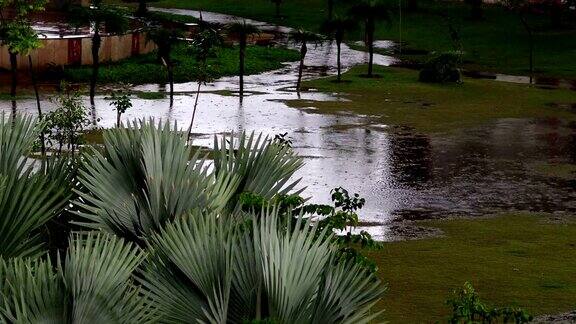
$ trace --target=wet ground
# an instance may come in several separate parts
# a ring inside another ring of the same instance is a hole
[[[284,69],[246,77],[248,94],[240,105],[236,93],[237,78],[223,78],[202,88],[194,129],[194,144],[211,146],[213,134],[246,131],[262,132],[271,135],[287,132],[293,141],[295,149],[305,160],[305,165],[297,174],[307,188],[304,194],[319,202],[328,202],[330,189],[342,186],[367,198],[367,203],[361,214],[367,229],[379,239],[393,239],[402,234],[404,221],[455,216],[478,216],[503,211],[526,210],[559,213],[576,213],[576,180],[558,179],[535,172],[535,166],[547,163],[563,163],[576,164],[576,127],[557,120],[504,119],[481,127],[444,134],[419,134],[397,125],[380,125],[369,117],[349,114],[320,114],[312,109],[296,109],[288,107],[283,101],[299,98],[294,91],[297,63],[288,63]],[[154,100],[133,99],[134,108],[124,114],[124,120],[146,117],[160,118],[178,122],[181,128],[187,128],[195,98],[196,82],[175,85],[175,106],[169,107],[168,99]],[[311,45],[306,61],[305,79],[334,74],[335,58],[335,45],[327,42],[317,46]],[[114,126],[116,114],[101,95],[92,111],[95,124],[105,128]],[[342,59],[345,68],[367,61],[366,53],[353,50],[344,45]],[[303,100],[347,100],[338,95],[308,91],[301,94]],[[36,110],[34,100],[18,101],[18,111],[34,114]],[[228,16],[203,12],[203,19],[222,22],[233,19]],[[145,85],[136,87],[135,91],[165,91],[165,85]],[[390,57],[375,55],[375,64],[388,65],[396,61]],[[288,29],[255,22],[263,29],[280,31],[279,36]],[[0,102],[0,110],[9,112],[11,107],[9,102]],[[174,13],[200,15],[190,10],[173,10]],[[46,100],[42,107],[50,110],[51,104]]]

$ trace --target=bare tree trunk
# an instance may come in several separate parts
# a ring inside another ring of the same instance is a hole
[[[170,90],[170,107],[174,106],[173,105],[174,99],[174,82],[173,65],[170,59],[168,59],[167,67],[168,71],[168,75]]]
[[[483,10],[482,6],[483,4],[483,0],[468,0],[471,6],[471,18],[474,20],[481,20],[483,17]]]
[[[241,35],[240,42],[239,64],[239,91],[240,101],[244,100],[243,99],[244,91],[244,76],[245,52],[247,39],[247,35]]]
[[[11,71],[11,85],[10,96],[13,98],[17,97],[16,96],[17,86],[18,82],[17,67],[17,54],[15,53],[9,52],[10,65]]]
[[[200,90],[202,82],[200,81],[199,80],[198,84],[195,101],[194,105],[193,112],[190,124],[188,129],[187,136],[187,143],[190,141],[193,124],[194,121],[197,108],[199,96],[200,94]]]
[[[342,40],[337,40],[337,81],[340,82],[341,82],[341,44]]]
[[[298,93],[300,92],[301,87],[301,83],[304,65],[304,62],[307,51],[307,45],[305,41],[303,41],[300,52],[301,56],[298,73],[298,76],[296,88]]]
[[[281,0],[276,0],[275,3],[276,14],[276,18],[280,18],[281,17],[280,13],[280,10]]]
[[[328,0],[328,20],[332,20],[333,16],[334,4],[334,0]]]
[[[121,114],[118,110],[117,112],[117,128],[120,128],[121,118]]]
[[[524,15],[521,14],[520,17],[522,23],[528,35],[529,41],[529,65],[530,83],[534,82],[533,81],[534,73],[534,40],[532,28],[530,26],[527,19]]]
[[[40,121],[42,121],[43,115],[42,113],[40,100],[38,86],[36,76],[33,68],[33,64],[32,60],[31,55],[28,55],[28,60],[29,64],[30,74],[35,95],[37,105],[38,117]],[[42,157],[45,158],[46,156],[46,150],[44,138],[44,130],[42,129],[40,133],[41,151]]]
[[[413,12],[418,11],[418,0],[408,0],[406,9],[409,11]]]
[[[146,0],[139,0],[138,3],[138,8],[136,12],[136,15],[142,17],[146,16],[148,12]]]
[[[366,23],[366,27],[367,39],[366,39],[368,47],[369,53],[368,75],[368,77],[372,77],[373,75],[373,66],[374,44],[374,39],[375,25],[374,21],[369,21]]]
[[[99,29],[96,24],[94,34],[92,40],[92,57],[93,61],[92,68],[92,74],[90,82],[90,101],[91,105],[95,105],[94,100],[99,69],[99,51],[101,44],[101,38],[99,33]]]

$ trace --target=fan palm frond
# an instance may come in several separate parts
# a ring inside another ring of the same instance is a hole
[[[295,172],[303,165],[302,159],[296,155],[290,147],[274,143],[267,137],[260,135],[256,136],[253,132],[248,137],[245,133],[241,133],[237,141],[234,136],[224,137],[219,141],[215,137],[214,144],[214,167],[217,178],[233,175],[240,179],[238,186],[235,191],[236,195],[245,192],[251,192],[268,200],[277,195],[286,194],[294,189],[301,179],[290,181]],[[234,209],[236,201],[231,201],[230,207]]]
[[[135,286],[132,281],[133,272],[145,258],[145,253],[130,243],[126,243],[121,239],[102,233],[77,234],[71,239],[70,248],[65,258],[59,260],[56,269],[49,261],[15,258],[8,261],[0,260],[0,313],[7,321],[17,323],[150,323],[157,319],[154,311],[139,287]]]
[[[81,209],[78,214],[86,220],[82,225],[92,228],[100,228],[142,242],[142,237],[163,227],[166,222],[177,218],[194,209],[205,210],[217,209],[227,201],[227,183],[235,183],[231,177],[223,178],[216,182],[206,166],[205,159],[200,157],[197,151],[193,156],[184,136],[176,131],[176,125],[155,123],[151,120],[136,122],[125,128],[109,130],[104,133],[105,150],[103,154],[95,150],[85,156],[86,163],[80,171],[79,180],[87,191],[77,191],[81,198],[76,203]]]
[[[359,265],[337,262],[337,249],[327,232],[318,233],[310,219],[298,218],[296,226],[289,226],[281,221],[276,208],[266,208],[257,216],[249,216],[249,222],[238,221],[239,217],[226,218],[213,214],[198,214],[172,222],[158,234],[154,234],[149,242],[156,254],[142,270],[141,280],[155,308],[160,312],[162,319],[170,323],[201,321],[241,323],[246,320],[267,318],[282,323],[297,323],[366,322],[379,314],[370,314],[370,309],[383,293],[380,283],[373,274],[365,272]]]
[[[59,212],[64,206],[68,199],[65,189],[61,188],[62,181],[68,176],[64,173],[47,177],[43,172],[35,172],[34,161],[27,158],[40,131],[41,127],[36,124],[34,118],[17,116],[9,122],[2,114],[0,121],[0,257],[36,256],[41,253],[42,243],[37,230]]]

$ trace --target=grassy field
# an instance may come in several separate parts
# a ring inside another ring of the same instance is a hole
[[[366,66],[359,66],[344,74],[343,79],[348,82],[335,83],[333,77],[304,82],[304,87],[313,88],[323,92],[336,92],[350,101],[327,102],[298,100],[289,101],[289,105],[295,107],[316,107],[321,112],[350,111],[358,114],[373,115],[383,123],[391,125],[405,125],[413,127],[418,131],[427,132],[436,132],[479,125],[498,118],[535,118],[554,117],[566,120],[576,120],[576,115],[568,107],[564,108],[550,105],[554,103],[572,104],[576,102],[576,92],[569,90],[554,90],[540,89],[533,86],[485,80],[465,78],[463,84],[431,84],[418,82],[418,71],[399,68],[376,67],[375,71],[380,77],[370,79],[360,76],[366,73]]]
[[[429,323],[445,321],[450,311],[445,302],[454,289],[461,287],[465,281],[470,281],[486,303],[495,306],[521,306],[534,315],[559,313],[574,310],[576,291],[576,225],[572,223],[557,224],[548,222],[547,217],[528,214],[508,214],[497,217],[479,220],[468,220],[429,221],[422,224],[439,228],[445,233],[443,237],[412,241],[387,243],[382,250],[366,253],[378,263],[380,278],[390,286],[384,299],[378,304],[378,308],[386,310],[382,318],[393,323]]]
[[[481,21],[470,21],[469,7],[462,2],[455,2],[420,0],[420,10],[415,12],[406,12],[402,18],[402,40],[407,48],[440,52],[453,49],[448,26],[449,22],[459,33],[465,53],[466,67],[477,70],[495,71],[514,74],[526,74],[528,70],[528,37],[517,15],[497,6],[485,6],[485,19]],[[318,31],[321,24],[327,17],[327,0],[295,0],[285,1],[282,5],[282,18],[274,18],[274,6],[271,1],[257,0],[162,0],[153,4],[162,7],[199,9],[227,13],[240,16]],[[530,18],[530,24],[539,31],[535,34],[536,72],[543,75],[576,78],[576,66],[573,59],[576,54],[576,44],[573,40],[576,35],[576,28],[574,24],[565,28],[551,28],[550,19],[546,16],[535,16]],[[381,23],[377,26],[377,39],[400,40],[400,20],[397,14],[397,1],[391,1],[393,21],[389,24]],[[363,39],[360,30],[351,35],[350,39]],[[425,60],[427,56],[409,56],[410,59]]]
[[[134,84],[167,82],[167,73],[165,68],[157,62],[155,53],[150,53],[100,67],[99,75],[99,84],[120,82]],[[299,56],[297,51],[281,48],[271,48],[256,46],[248,46],[246,52],[246,74],[253,74],[280,68],[283,62],[298,60]],[[217,50],[217,56],[208,60],[210,75],[215,78],[238,74],[238,49],[234,47],[225,47]],[[185,82],[197,80],[198,70],[194,55],[190,54],[184,45],[174,48],[173,58],[176,62],[174,73],[175,82]],[[88,82],[92,73],[90,65],[81,67],[69,68],[65,69],[65,78],[72,82]]]

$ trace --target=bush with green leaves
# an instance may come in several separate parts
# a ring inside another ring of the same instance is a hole
[[[460,55],[457,53],[443,53],[429,60],[424,66],[420,72],[419,77],[419,82],[434,83],[461,82],[461,74],[458,67],[460,60]]]
[[[453,295],[446,303],[452,307],[452,314],[449,319],[449,322],[455,324],[464,323],[468,324],[513,323],[519,324],[531,322],[533,317],[523,309],[518,307],[505,307],[501,308],[491,307],[482,302],[471,283],[466,282],[462,288],[454,291]]]
[[[45,127],[45,131],[47,135],[46,139],[49,145],[57,149],[58,154],[61,154],[65,144],[67,149],[73,155],[81,141],[83,132],[90,123],[87,112],[82,99],[80,92],[73,90],[64,82],[62,85],[63,92],[50,99],[56,105],[56,109],[46,114],[44,118],[46,122]]]

